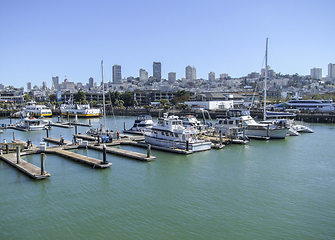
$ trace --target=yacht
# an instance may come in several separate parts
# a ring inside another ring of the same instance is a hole
[[[138,133],[142,134],[143,131],[145,131],[150,128],[154,125],[154,123],[151,116],[149,115],[138,115],[135,120],[133,126],[128,130],[124,132],[134,133]]]
[[[181,116],[180,119],[182,120],[182,124],[186,127],[194,128],[198,130],[200,133],[207,132],[207,125],[204,124],[200,121],[193,115],[188,115],[184,116]]]
[[[39,105],[34,101],[30,102],[28,102],[26,106],[22,109],[25,114],[21,114],[21,116],[39,117],[52,117],[52,113],[51,109],[48,108],[44,105]]]
[[[217,132],[221,129],[222,133],[225,133],[229,129],[233,127],[241,127],[245,128],[245,135],[250,138],[277,139],[282,139],[286,138],[289,128],[284,124],[257,123],[250,115],[250,111],[248,110],[236,109],[232,109],[228,111],[226,116],[218,116],[218,122],[214,125]]]
[[[158,120],[158,123],[152,127],[150,131],[144,132],[145,139],[146,143],[159,146],[170,148],[175,148],[187,150],[195,152],[202,151],[211,150],[211,142],[206,139],[201,139],[196,135],[200,132],[198,130],[193,128],[183,126],[182,120],[175,116],[168,116],[168,114],[164,112],[164,116]]]
[[[26,131],[30,131],[45,130],[47,127],[48,121],[44,119],[41,118],[27,117],[23,119],[22,120],[22,121],[17,124],[16,127],[17,128]]]

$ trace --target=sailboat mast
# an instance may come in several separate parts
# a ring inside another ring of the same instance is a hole
[[[103,100],[103,110],[104,124],[103,129],[105,132],[106,128],[106,122],[105,107],[105,98],[104,83],[104,79],[103,64],[103,60],[101,61],[102,75],[102,84]]]
[[[268,38],[266,38],[266,44],[265,61],[265,75],[264,92],[264,103],[263,118],[265,122],[266,119],[266,109],[267,93],[267,70],[268,72],[267,59],[268,43]]]

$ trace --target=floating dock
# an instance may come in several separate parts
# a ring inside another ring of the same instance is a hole
[[[44,140],[44,141],[52,143],[57,144],[59,145],[60,143],[60,139],[57,138],[47,137],[42,139]],[[73,144],[71,141],[65,140],[64,139],[63,145],[68,145]]]
[[[144,154],[126,150],[121,149],[117,148],[113,148],[109,147],[111,148],[106,148],[106,152],[121,156],[127,157],[142,161],[151,161],[156,159],[156,157],[152,156],[149,155],[151,154]],[[88,148],[91,149],[100,151],[104,150],[102,146],[88,145]]]
[[[49,148],[44,151],[42,151],[42,152],[54,154],[67,158],[72,160],[90,165],[91,165],[96,168],[106,168],[112,166],[112,163],[102,161],[102,160],[97,159],[89,157],[79,154],[75,153],[59,148]]]
[[[154,145],[151,145],[151,148],[157,150],[165,151],[180,154],[188,154],[195,153],[192,151],[187,151],[182,149],[174,148],[170,148],[162,147]],[[138,147],[147,148],[148,144],[143,142],[138,142],[126,140],[121,142],[122,145],[130,145]]]
[[[50,173],[49,173],[38,167],[24,160],[19,157],[19,161],[18,161],[16,153],[10,153],[12,154],[8,154],[0,155],[0,158],[9,164],[16,168],[30,177],[35,179],[40,180],[47,178],[51,176]]]

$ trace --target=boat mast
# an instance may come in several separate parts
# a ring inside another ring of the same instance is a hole
[[[264,122],[266,119],[266,108],[267,92],[267,69],[268,71],[267,66],[267,59],[268,43],[268,38],[266,38],[266,44],[265,61],[265,75],[264,92],[264,102],[263,106],[264,105],[263,116]]]
[[[106,123],[105,108],[105,96],[104,92],[105,94],[104,89],[104,79],[103,64],[103,60],[101,61],[102,73],[102,83],[103,89],[102,87],[103,97],[103,111],[104,125],[103,129],[105,132],[106,128]]]

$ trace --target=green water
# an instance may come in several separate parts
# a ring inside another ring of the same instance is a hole
[[[185,156],[152,150],[152,154],[158,158],[152,162],[142,162],[108,154],[108,160],[114,165],[107,169],[97,169],[53,155],[46,155],[46,169],[52,176],[48,179],[40,181],[31,179],[4,162],[0,161],[0,186],[1,191],[0,220],[0,239],[335,239],[335,150],[333,145],[335,130],[335,125],[312,124],[315,133],[280,140],[262,141],[253,140],[247,145],[229,145],[221,150],[213,150]],[[31,139],[35,145],[40,142],[45,135],[43,131],[28,133],[15,131],[15,138],[24,140]],[[108,118],[108,125],[113,128],[123,129],[123,121],[129,129],[135,118],[118,118]],[[48,135],[55,137],[63,136],[70,141],[75,129],[53,128]],[[78,153],[102,159],[102,153],[93,150],[79,149]],[[39,167],[40,156],[34,155],[25,158]],[[12,139],[12,130],[5,130],[1,137],[8,141]],[[123,149],[146,153],[146,149],[122,146]],[[87,128],[79,127],[78,132],[84,132]],[[1,123],[9,123],[8,119],[2,119]],[[98,119],[92,121],[96,125],[100,123]]]

